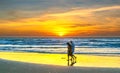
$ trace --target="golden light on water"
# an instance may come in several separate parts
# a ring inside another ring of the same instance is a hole
[[[3,59],[17,61],[31,63],[41,64],[56,65],[67,66],[67,55],[65,54],[49,54],[45,53],[47,54],[39,53],[27,53],[23,52],[25,53],[21,52],[0,52],[0,58]],[[89,67],[108,67],[106,68],[111,67],[120,68],[120,60],[119,56],[113,56],[115,57],[111,56],[103,56],[89,55],[85,55],[75,54],[77,58],[77,63],[74,64],[74,66],[78,66]]]

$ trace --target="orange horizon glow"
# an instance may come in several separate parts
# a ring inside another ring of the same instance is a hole
[[[119,18],[108,17],[104,17],[104,15],[99,16],[96,18],[94,13],[98,11],[112,10],[116,9],[120,9],[120,6],[114,6],[112,7],[105,7],[93,9],[84,9],[80,10],[79,8],[77,9],[65,12],[57,13],[45,13],[42,15],[38,15],[33,17],[27,18],[23,18],[17,19],[17,18],[13,20],[0,20],[1,24],[0,29],[1,30],[3,31],[0,31],[0,36],[43,36],[50,37],[48,36],[64,37],[73,36],[71,37],[84,36],[120,36],[119,32],[120,30],[117,22],[120,20]]]

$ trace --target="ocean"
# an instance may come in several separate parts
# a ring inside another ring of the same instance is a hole
[[[27,52],[35,52],[50,53],[67,53],[67,45],[66,43],[72,40],[75,44],[75,53],[79,53],[78,54],[82,53],[86,53],[90,54],[91,53],[100,54],[104,53],[105,54],[120,54],[120,37],[115,37],[111,38],[113,37],[105,38],[16,38],[6,37],[4,38],[0,38],[0,51],[18,51],[22,52],[20,51]]]

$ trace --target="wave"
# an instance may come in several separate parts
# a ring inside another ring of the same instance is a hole
[[[120,48],[75,48],[75,53],[79,54],[84,53],[88,53],[88,54],[93,53],[96,54],[94,53],[98,54],[96,53],[101,54],[120,54]],[[0,51],[20,51],[33,52],[37,52],[50,53],[67,53],[67,48],[13,48],[15,49],[11,48],[12,49],[8,48],[10,49],[6,49],[2,48],[4,49],[0,49]]]
[[[0,38],[0,50],[11,51],[28,51],[43,52],[60,52],[65,53],[66,51],[67,45],[66,43],[71,40],[74,41],[76,49],[77,50],[76,53],[120,53],[120,38],[63,38],[59,39],[55,38]]]

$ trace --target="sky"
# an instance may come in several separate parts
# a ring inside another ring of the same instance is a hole
[[[1,37],[5,36],[29,36],[48,37],[85,37],[83,36],[92,37],[90,36],[94,37],[98,36],[103,37],[110,36],[108,37],[120,36],[120,0],[0,0],[0,35]]]

